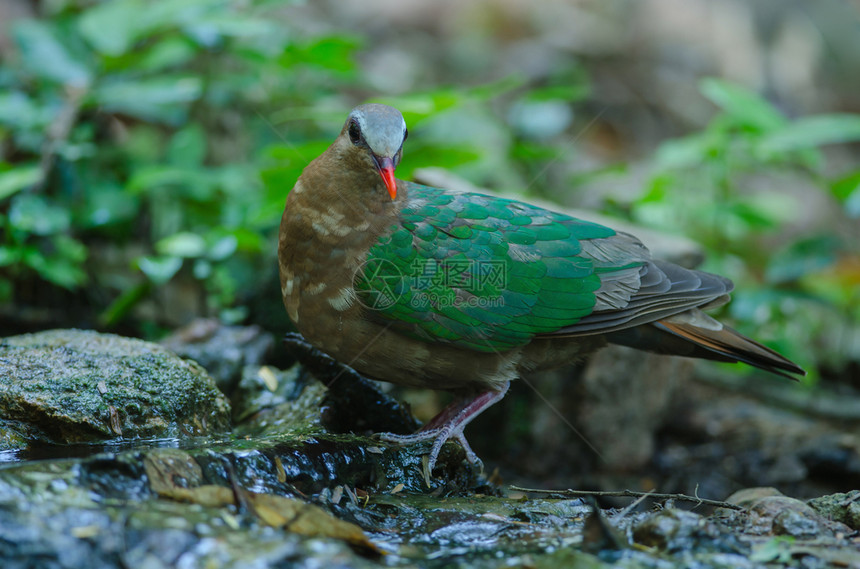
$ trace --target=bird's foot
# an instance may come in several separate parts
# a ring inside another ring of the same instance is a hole
[[[408,435],[400,435],[392,433],[378,433],[377,437],[386,442],[403,445],[409,445],[432,440],[433,442],[428,458],[427,471],[432,472],[444,443],[451,439],[455,439],[460,443],[466,454],[466,458],[469,463],[482,465],[481,460],[471,448],[462,431],[465,425],[461,426],[456,433],[449,425]]]
[[[439,454],[444,443],[450,439],[456,439],[465,451],[468,462],[482,466],[480,459],[471,448],[464,435],[464,430],[467,424],[487,408],[503,398],[508,388],[509,383],[505,383],[501,389],[481,392],[474,396],[460,398],[455,400],[432,419],[418,432],[408,435],[401,435],[390,433],[381,433],[377,435],[381,440],[397,444],[412,444],[432,440],[433,442],[429,455],[426,472],[432,472],[436,464]]]

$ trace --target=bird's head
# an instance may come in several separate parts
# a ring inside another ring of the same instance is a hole
[[[403,144],[408,134],[406,124],[400,112],[395,108],[379,104],[363,104],[352,110],[344,126],[340,136],[349,153],[355,158],[374,167],[378,172],[392,200],[397,197],[397,185],[394,175],[395,170],[401,160]]]

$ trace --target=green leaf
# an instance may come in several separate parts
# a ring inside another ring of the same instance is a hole
[[[335,72],[346,73],[353,71],[355,67],[355,63],[353,55],[363,42],[358,36],[350,36],[341,34],[316,38],[305,46],[292,46],[288,48],[280,59],[280,63],[285,67],[292,67],[298,64],[312,65]]]
[[[163,187],[171,187],[176,195],[186,196],[199,201],[211,201],[215,188],[213,175],[208,171],[203,169],[156,166],[150,166],[139,169],[128,181],[127,190],[133,193],[152,193],[155,189]]]
[[[81,267],[87,256],[87,249],[85,245],[74,239],[65,235],[59,235],[54,238],[55,253],[48,258],[48,263],[39,270],[40,276],[53,283],[71,290],[87,282],[87,275]]]
[[[195,261],[192,269],[192,273],[196,279],[200,280],[204,280],[208,278],[212,273],[212,264],[208,261],[204,259],[199,259]]]
[[[22,253],[21,249],[17,247],[4,246],[0,245],[0,267],[12,265],[17,263],[21,260]]]
[[[778,536],[762,544],[754,545],[749,558],[753,563],[771,563],[788,564],[792,559],[792,553],[791,548],[795,538],[788,536]]]
[[[125,53],[146,29],[145,23],[146,18],[141,16],[146,12],[146,5],[138,0],[114,0],[96,5],[85,11],[78,21],[78,29],[81,34],[97,51],[110,56],[118,56]]]
[[[473,161],[480,158],[480,154],[473,148],[465,145],[459,146],[419,145],[415,144],[414,155],[410,154],[408,164],[402,165],[398,170],[398,176],[409,180],[415,170],[424,167],[437,167],[450,169]]]
[[[844,208],[846,213],[849,217],[856,218],[860,217],[860,186],[858,186],[849,196],[844,203]]]
[[[232,235],[237,239],[237,250],[248,253],[261,253],[269,243],[259,232],[252,231],[246,228],[239,228],[232,231]]]
[[[837,259],[836,253],[840,247],[840,241],[833,235],[823,235],[795,242],[772,256],[769,260],[765,275],[767,281],[774,284],[781,284],[798,280],[805,276],[819,272],[835,263]]]
[[[94,183],[88,188],[87,199],[80,210],[78,219],[81,219],[84,227],[101,227],[131,221],[138,213],[140,206],[140,201],[137,196],[124,191],[121,187],[111,184],[103,184]]]
[[[803,206],[794,195],[780,191],[762,191],[738,198],[740,204],[758,212],[757,215],[766,218],[771,225],[783,225],[795,222],[802,216]]]
[[[667,141],[661,143],[655,156],[660,167],[669,169],[701,166],[710,156],[715,145],[714,137],[709,133],[703,132],[681,138]]]
[[[832,194],[841,202],[846,214],[850,217],[855,218],[860,217],[860,169],[833,182],[830,187]]]
[[[432,116],[437,115],[446,110],[454,108],[463,103],[467,98],[462,91],[449,88],[440,88],[432,91],[371,100],[371,102],[377,102],[394,106],[400,110],[407,124],[411,127]]]
[[[145,79],[133,79],[126,77],[115,77],[113,81],[100,85],[94,94],[95,99],[104,111],[124,113],[147,120],[172,124],[178,124],[185,120],[190,103],[198,99],[202,92],[202,81],[200,77],[188,76],[176,76]]]
[[[192,36],[198,39],[210,37],[209,41],[201,42],[207,45],[215,45],[214,38],[218,36],[237,38],[260,38],[271,37],[278,33],[278,24],[274,21],[244,16],[239,13],[222,12],[203,18],[196,19],[185,26],[186,31]]]
[[[98,317],[99,322],[102,326],[109,327],[114,326],[122,320],[133,308],[138,303],[148,294],[151,288],[151,283],[147,282],[142,282],[123,291],[120,296],[113,301]]]
[[[148,192],[155,188],[165,186],[183,185],[189,183],[193,180],[193,175],[188,170],[177,167],[167,167],[155,165],[153,166],[145,166],[136,171],[130,178],[126,186],[127,191],[135,194]]]
[[[637,200],[637,204],[652,203],[666,204],[671,188],[677,183],[675,177],[670,173],[665,172],[656,175],[649,181],[642,196]]]
[[[4,93],[0,92],[0,124],[4,124],[11,125],[18,128],[26,128],[41,127],[49,123],[53,113],[51,107],[40,107],[30,98],[20,92],[12,92]]]
[[[588,94],[589,90],[588,85],[584,83],[577,84],[574,83],[565,85],[557,85],[534,89],[527,92],[524,99],[531,102],[536,102],[553,101],[557,100],[571,103],[582,99]]]
[[[21,20],[14,25],[13,33],[20,52],[21,62],[24,68],[30,73],[37,77],[58,83],[80,87],[85,87],[90,83],[92,78],[91,73],[85,64],[73,56],[66,46],[60,39],[60,34],[54,27],[45,22],[32,20]]]
[[[767,152],[781,152],[814,148],[824,145],[860,141],[860,115],[854,114],[829,114],[800,118],[766,135],[760,143],[760,148]]]
[[[57,235],[51,241],[53,252],[48,254],[38,248],[30,246],[26,247],[22,250],[22,260],[24,264],[34,270],[41,278],[70,290],[86,282],[87,276],[81,267],[87,255],[87,250],[85,246],[76,240],[64,235]]]
[[[700,83],[700,89],[703,95],[743,125],[767,132],[783,126],[786,121],[783,115],[768,102],[757,94],[737,84],[713,78],[705,78]]]
[[[168,37],[158,42],[149,49],[138,63],[140,69],[148,71],[157,71],[171,67],[176,67],[187,63],[195,56],[198,50],[191,42],[184,38],[172,37]]]
[[[776,226],[778,221],[770,210],[758,207],[753,203],[746,201],[739,201],[715,205],[713,211],[722,215],[733,216],[745,226],[747,230],[761,230],[771,228]]]
[[[202,165],[207,153],[206,135],[202,127],[197,123],[193,123],[178,131],[173,137],[168,145],[167,154],[167,158],[170,163],[190,167]]]
[[[857,170],[841,177],[830,184],[831,192],[838,201],[844,202],[850,198],[860,187],[860,170]]]
[[[14,197],[9,212],[9,221],[13,228],[35,235],[50,235],[65,231],[70,227],[71,217],[68,211],[50,203],[43,197],[30,194],[22,194]]]
[[[183,262],[181,258],[177,257],[164,257],[142,256],[137,259],[138,268],[148,277],[151,282],[158,286],[162,285],[171,280],[181,267]]]
[[[0,277],[0,302],[4,303],[12,300],[13,290],[14,290],[12,282],[10,280]]]
[[[207,255],[208,258],[214,261],[221,261],[226,259],[232,255],[237,250],[238,244],[238,240],[236,236],[231,234],[223,237],[214,242],[208,250]]]
[[[28,166],[24,167],[19,167],[0,173],[0,201],[23,189],[33,185],[40,179],[40,170],[38,166]]]
[[[196,234],[188,232],[181,232],[162,239],[156,243],[155,248],[159,254],[175,257],[194,258],[203,256],[206,250],[206,244],[204,239],[200,236]]]
[[[244,306],[239,306],[235,307],[222,309],[219,313],[219,320],[228,325],[237,325],[239,324],[248,317],[248,308]]]

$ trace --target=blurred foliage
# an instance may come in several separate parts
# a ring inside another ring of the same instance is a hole
[[[275,271],[275,237],[286,195],[307,163],[325,149],[340,129],[347,109],[371,95],[356,62],[365,37],[304,28],[283,14],[290,2],[202,0],[117,0],[102,2],[68,0],[46,3],[39,18],[16,21],[11,28],[14,47],[0,69],[0,304],[11,304],[44,283],[88,295],[105,328],[129,319],[142,304],[170,287],[191,287],[199,303],[195,310],[231,322],[242,320],[253,294],[277,295],[274,290],[260,290],[261,282]],[[746,191],[750,176],[805,177],[837,203],[846,219],[860,218],[860,169],[833,180],[824,179],[822,145],[860,140],[860,116],[824,115],[791,120],[764,99],[733,84],[706,79],[701,91],[720,111],[701,132],[663,144],[653,161],[653,176],[627,209],[634,221],[693,236],[709,249],[709,267],[742,280],[730,310],[746,330],[808,363],[838,356],[838,330],[857,330],[860,316],[858,249],[837,232],[786,234],[804,212],[798,196],[773,189]],[[408,180],[419,167],[450,168],[479,185],[522,192],[553,183],[548,164],[563,162],[577,152],[575,104],[590,97],[589,79],[579,64],[570,60],[535,84],[517,76],[473,88],[439,88],[376,100],[400,107],[413,133],[398,175]],[[623,163],[579,175],[579,182],[624,169]],[[175,326],[177,314],[161,314]]]
[[[100,243],[126,244],[140,240],[148,250],[129,259],[138,270],[108,285],[115,300],[101,315],[102,326],[117,324],[145,296],[180,275],[197,281],[205,310],[232,321],[243,318],[239,291],[254,291],[260,276],[273,266],[271,241],[288,191],[307,162],[324,148],[342,120],[344,106],[333,94],[360,87],[353,56],[362,38],[306,33],[281,25],[276,15],[283,2],[230,3],[219,0],[169,0],[153,3],[136,0],[119,0],[103,3],[75,2],[55,3],[42,19],[16,21],[12,28],[16,51],[0,70],[0,235],[0,302],[12,302],[34,277],[71,290],[98,284]],[[474,158],[473,153],[435,145],[433,155],[443,165]],[[427,97],[431,111],[456,104],[462,94]]]
[[[839,230],[860,216],[860,169],[831,181],[825,178],[823,145],[860,141],[860,115],[834,114],[789,119],[765,99],[737,85],[716,79],[705,79],[700,86],[702,94],[720,109],[703,131],[662,144],[655,157],[654,173],[642,194],[632,205],[632,218],[641,223],[692,236],[707,248],[708,267],[718,273],[731,274],[739,285],[728,308],[743,330],[769,342],[773,347],[809,365],[825,361],[837,368],[859,353],[851,353],[860,331],[860,253],[855,232]],[[791,229],[804,220],[808,195],[787,188],[798,183],[827,194],[826,199],[838,203],[842,210],[831,225],[807,235]]]

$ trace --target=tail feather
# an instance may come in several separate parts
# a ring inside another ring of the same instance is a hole
[[[656,352],[730,362],[741,362],[772,373],[793,379],[806,374],[805,370],[775,351],[745,336],[713,319],[696,308],[649,324],[607,335],[607,339],[611,342]]]

